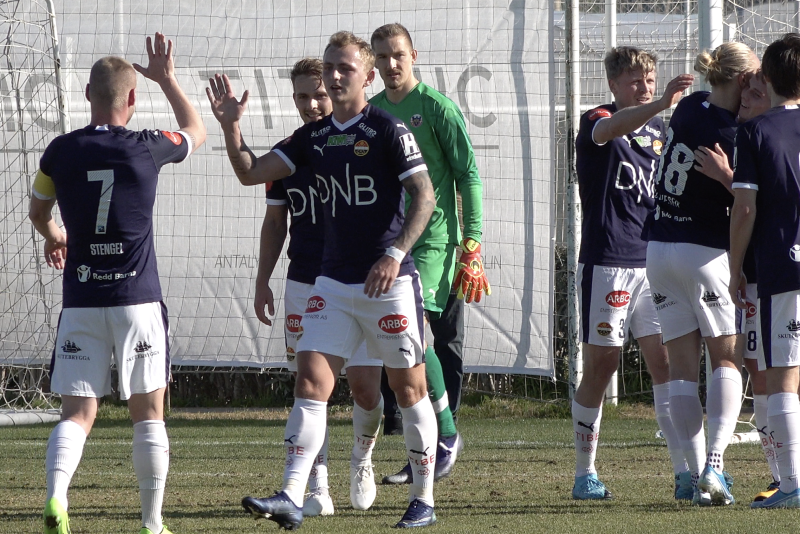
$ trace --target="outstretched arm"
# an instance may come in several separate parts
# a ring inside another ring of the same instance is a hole
[[[364,293],[371,297],[377,297],[388,292],[391,288],[399,272],[400,262],[419,238],[426,227],[436,205],[434,191],[427,171],[421,171],[405,178],[402,182],[406,192],[411,196],[411,202],[405,216],[405,220],[397,239],[384,256],[375,263],[370,271],[365,282]]]
[[[223,132],[227,154],[236,176],[243,185],[255,185],[269,182],[286,177],[291,174],[291,170],[285,162],[278,156],[271,152],[257,158],[244,141],[240,127],[240,120],[246,110],[249,91],[245,90],[240,101],[233,92],[228,76],[216,74],[214,78],[209,79],[209,87],[205,89],[214,115],[220,124]]]
[[[206,129],[198,112],[192,105],[180,86],[175,76],[173,57],[173,44],[171,40],[167,41],[164,34],[156,32],[154,41],[148,36],[146,40],[146,45],[149,63],[146,68],[134,62],[133,67],[146,78],[158,83],[171,106],[175,117],[181,131],[185,133],[191,138],[193,152],[206,140]]]
[[[593,140],[599,144],[603,144],[613,139],[627,134],[641,127],[659,113],[675,105],[679,101],[683,91],[689,88],[693,84],[694,76],[689,74],[681,74],[669,82],[661,99],[643,105],[627,107],[614,113],[612,117],[603,120],[597,123],[593,132]]]

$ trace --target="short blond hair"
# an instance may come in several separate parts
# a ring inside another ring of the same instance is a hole
[[[755,56],[752,50],[745,44],[738,42],[728,42],[721,45],[712,51],[704,50],[695,59],[694,70],[701,74],[712,87],[722,85],[734,79],[737,75],[755,70],[754,60]]]
[[[341,31],[333,34],[330,38],[329,42],[324,51],[323,58],[329,49],[340,49],[352,45],[358,46],[361,59],[366,68],[367,73],[371,72],[375,64],[375,56],[373,50],[365,40],[358,37],[351,32],[347,31]]]
[[[136,87],[136,72],[131,63],[119,57],[113,56],[107,56],[95,62],[91,69],[89,83],[89,95],[92,103],[108,109],[121,109],[127,106],[129,92]]]
[[[656,55],[632,46],[622,46],[613,48],[607,53],[604,59],[604,64],[606,71],[608,80],[614,80],[624,73],[634,71],[640,71],[645,75],[655,70],[657,59]]]

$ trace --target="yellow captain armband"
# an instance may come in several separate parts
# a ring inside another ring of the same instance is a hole
[[[34,196],[42,200],[49,200],[56,197],[55,187],[51,178],[39,169],[38,171],[32,188],[32,192]]]

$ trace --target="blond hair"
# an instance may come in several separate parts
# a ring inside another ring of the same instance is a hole
[[[108,109],[121,109],[127,107],[129,91],[136,87],[136,72],[131,63],[119,57],[113,56],[107,56],[95,62],[91,69],[89,81],[89,95],[92,103]]]
[[[656,55],[632,46],[622,46],[613,48],[605,55],[604,64],[606,71],[608,80],[614,80],[624,73],[632,71],[641,71],[644,75],[655,70],[657,59]]]
[[[353,44],[359,48],[360,57],[366,69],[367,73],[371,72],[375,64],[375,56],[370,46],[367,42],[348,31],[341,31],[333,34],[330,38],[329,42],[324,51],[323,57],[329,49],[340,49]]]
[[[724,84],[736,78],[739,74],[755,70],[753,51],[745,44],[737,42],[728,42],[721,45],[712,51],[702,51],[695,59],[694,70],[701,74],[712,87]]]

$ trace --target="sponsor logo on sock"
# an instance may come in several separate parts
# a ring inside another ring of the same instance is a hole
[[[427,452],[430,447],[426,447],[424,451],[417,451],[413,449],[409,449],[410,452],[424,456],[425,456],[429,453]]]
[[[593,423],[588,425],[582,422],[578,421],[577,423],[579,427],[580,426],[588,429],[592,432],[594,432],[595,431]]]
[[[285,438],[284,441],[286,443],[290,443],[288,444],[294,445],[293,439],[297,437],[297,435],[293,435],[288,438]]]

